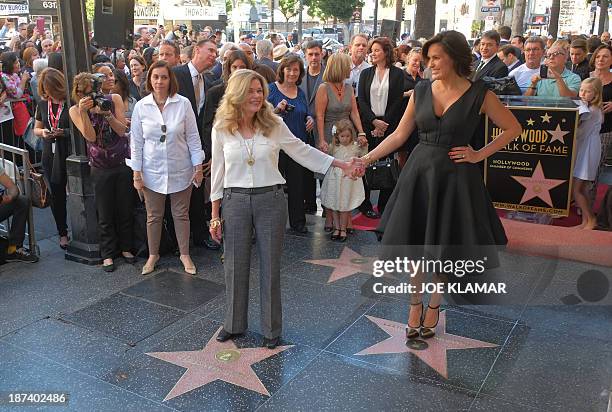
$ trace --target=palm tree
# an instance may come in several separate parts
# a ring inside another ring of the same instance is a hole
[[[422,37],[425,38],[431,38],[435,33],[435,20],[436,0],[416,0],[415,27],[415,36],[417,39]]]
[[[524,26],[523,22],[524,20],[526,5],[526,0],[515,0],[514,6],[512,14],[512,20],[511,27],[513,35],[523,35]]]
[[[607,12],[609,4],[609,0],[600,0],[599,4],[600,6],[600,16],[598,28],[598,32],[599,34],[603,33],[606,29],[606,21],[608,14]]]
[[[550,20],[548,28],[548,34],[554,38],[556,38],[558,33],[558,28],[560,8],[560,0],[553,0],[552,2]]]
[[[396,6],[395,11],[395,20],[401,22],[403,22],[402,14],[403,8],[403,0],[396,0],[395,5]]]

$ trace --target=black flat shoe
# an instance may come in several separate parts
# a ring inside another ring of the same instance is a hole
[[[327,233],[329,233],[333,231],[333,226],[324,226],[324,231]]]
[[[135,264],[137,260],[136,256],[126,257],[128,256],[123,256],[123,259],[127,262],[125,263],[131,264]]]
[[[348,237],[346,233],[346,230],[340,230],[340,233],[337,239],[340,242],[346,242]],[[344,235],[342,234],[343,232],[344,234]]]
[[[103,265],[103,270],[108,273],[113,272],[115,269],[114,263],[112,263],[108,265]]]
[[[436,310],[437,312],[437,316],[436,323],[432,326],[427,326],[427,327],[423,325],[425,314],[423,314],[423,320],[421,323],[422,327],[421,325],[420,335],[422,338],[427,339],[431,338],[436,335],[435,334],[435,329],[439,321],[440,305],[436,307],[432,307],[428,305],[428,311],[429,309]]]
[[[340,230],[338,229],[334,229],[332,234],[330,235],[330,239],[336,241],[334,240],[338,240],[340,235]]]
[[[298,227],[292,228],[293,231],[297,233],[304,234],[308,233],[308,229],[304,226],[300,226]]]
[[[222,329],[217,336],[216,339],[219,342],[224,342],[228,340],[232,339],[240,335],[241,334],[233,334],[228,332],[224,329]]]
[[[270,338],[264,338],[264,340],[262,346],[263,347],[265,347],[269,349],[274,349],[279,345],[280,341],[280,337],[278,337],[274,338],[268,339]]]
[[[371,219],[376,219],[380,218],[380,215],[373,210],[369,210],[365,212],[366,217],[370,218]]]

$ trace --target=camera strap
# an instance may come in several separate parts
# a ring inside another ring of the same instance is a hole
[[[59,125],[60,118],[64,107],[64,103],[63,102],[59,104],[57,109],[57,113],[54,114],[53,111],[52,107],[52,103],[49,99],[48,102],[48,121],[51,127],[55,129],[57,129]]]

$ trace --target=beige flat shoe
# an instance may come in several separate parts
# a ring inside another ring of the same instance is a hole
[[[182,255],[181,254],[180,259],[184,266],[184,271],[189,274],[191,275],[195,275],[197,274],[197,270],[194,264],[189,255]]]
[[[141,275],[142,273],[143,277],[145,275],[147,275],[153,272],[155,269],[156,264],[159,260],[159,256],[157,256],[155,260],[154,260],[152,264],[149,264],[149,260],[147,260],[147,261],[143,267]]]

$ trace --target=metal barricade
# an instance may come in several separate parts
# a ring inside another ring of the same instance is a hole
[[[23,149],[0,143],[0,164],[4,169],[6,174],[11,177],[19,188],[21,193],[29,199],[31,198],[30,164],[27,160],[29,155],[28,150]],[[26,235],[31,253],[35,253],[36,255],[40,255],[36,241],[32,206],[29,207],[28,214],[28,231]],[[7,234],[8,232],[8,226],[2,227]]]

